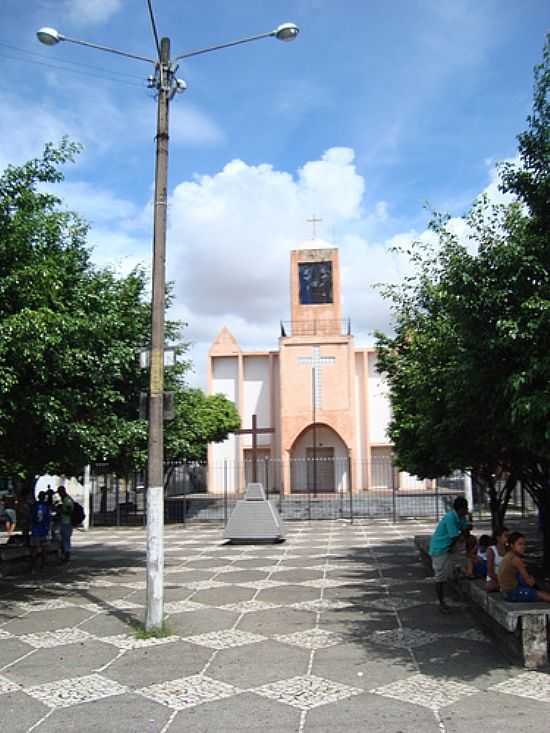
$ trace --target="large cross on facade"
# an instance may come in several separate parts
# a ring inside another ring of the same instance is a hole
[[[311,219],[306,219],[307,223],[311,223],[312,225],[312,239],[315,240],[317,232],[316,228],[316,224],[322,222],[322,218],[317,218],[315,214],[313,214]]]
[[[320,346],[313,346],[313,355],[310,357],[298,357],[298,362],[300,363],[312,365],[312,382],[313,404],[314,408],[321,408],[322,385],[321,378],[321,370],[323,365],[334,364],[336,360],[334,356],[328,356],[322,357],[320,353]]]
[[[257,437],[261,434],[272,434],[275,432],[274,428],[257,428],[257,414],[252,414],[252,429],[246,429],[242,428],[233,432],[238,435],[245,435],[249,434],[252,435],[252,481],[257,482]]]

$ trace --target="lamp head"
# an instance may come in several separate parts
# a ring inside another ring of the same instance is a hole
[[[37,36],[39,41],[44,44],[50,46],[56,45],[58,43],[63,40],[63,36],[55,29],[48,27],[43,27],[37,31]]]
[[[298,26],[293,23],[285,23],[278,26],[274,32],[275,37],[279,40],[287,42],[290,41],[295,40],[300,32]]]

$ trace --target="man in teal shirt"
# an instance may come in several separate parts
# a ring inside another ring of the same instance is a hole
[[[460,539],[465,537],[467,531],[471,526],[468,517],[468,503],[464,497],[458,497],[454,502],[452,511],[445,514],[438,524],[430,542],[429,553],[431,557],[436,585],[436,591],[439,604],[439,608],[442,613],[447,613],[451,610],[444,600],[444,592],[445,582],[451,578],[456,567],[464,566],[466,559],[465,551],[462,555],[458,552],[457,544]]]

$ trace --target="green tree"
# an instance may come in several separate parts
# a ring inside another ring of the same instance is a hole
[[[63,210],[61,199],[43,189],[64,179],[60,166],[74,159],[79,147],[65,140],[57,147],[48,144],[42,157],[19,166],[9,166],[0,178],[0,473],[17,476],[31,484],[35,475],[47,470],[68,474],[79,473],[87,462],[108,461],[122,473],[146,461],[147,423],[138,417],[139,393],[147,390],[147,374],[138,367],[137,350],[149,341],[150,317],[145,273],[139,268],[125,277],[117,277],[111,270],[94,268],[86,243],[88,227],[76,214]],[[201,392],[185,388],[185,373],[190,364],[182,361],[175,369],[167,371],[166,388],[176,392],[177,418],[166,429],[167,458],[186,458],[198,456],[208,440],[222,439],[237,422],[235,407],[222,397],[206,398]],[[167,337],[178,340],[181,324],[167,323]]]
[[[548,211],[550,186],[550,108],[548,98],[550,83],[550,51],[547,39],[543,63],[536,69],[533,110],[526,132],[519,136],[520,166],[503,166],[503,189],[516,195],[515,204],[495,206],[482,197],[466,218],[471,246],[467,247],[449,232],[445,218],[435,217],[431,225],[437,240],[433,249],[419,243],[410,251],[419,269],[402,289],[390,288],[385,293],[393,300],[396,328],[394,337],[379,336],[380,366],[388,373],[394,416],[390,429],[401,467],[426,475],[471,468],[489,488],[494,523],[502,522],[512,484],[521,479],[550,519],[549,455],[550,451],[550,252]],[[550,532],[546,532],[545,564],[550,564]],[[499,491],[494,478],[507,478]]]
[[[207,444],[211,442],[219,442],[225,439],[229,433],[237,430],[240,426],[240,417],[234,403],[221,394],[206,396],[202,390],[198,389],[186,388],[175,393],[175,417],[169,424],[167,432],[165,449],[167,460],[205,461],[207,456],[206,452]]]
[[[502,189],[515,195],[527,210],[521,240],[515,253],[521,274],[521,281],[516,306],[509,316],[510,328],[518,335],[523,358],[509,386],[509,393],[513,403],[513,417],[521,432],[523,445],[550,460],[550,198],[550,33],[546,40],[542,63],[535,68],[535,81],[532,113],[528,116],[528,129],[518,136],[520,165],[508,164],[503,166],[502,176],[503,180]]]
[[[545,565],[550,571],[550,33],[546,38],[542,63],[536,67],[532,110],[527,120],[527,129],[518,136],[520,165],[503,165],[503,190],[514,194],[526,211],[523,234],[514,265],[521,272],[519,294],[509,315],[510,330],[518,335],[519,353],[514,373],[510,375],[507,394],[511,404],[511,414],[521,446],[534,457],[524,482],[541,510],[544,519]]]
[[[418,271],[403,286],[386,288],[384,293],[393,302],[395,333],[392,337],[378,334],[379,368],[387,374],[393,413],[389,431],[400,467],[422,477],[448,476],[453,470],[471,471],[478,484],[488,491],[495,525],[502,522],[511,490],[517,482],[517,462],[508,449],[513,442],[503,395],[503,371],[497,325],[500,317],[498,294],[494,290],[491,268],[482,267],[479,260],[447,227],[447,218],[435,215],[429,226],[435,235],[435,242],[417,242],[410,251]],[[466,219],[473,238],[481,248],[484,240],[491,241],[506,223],[501,219],[505,211],[492,209],[485,200],[480,200]],[[489,302],[492,295],[497,295],[494,303]]]

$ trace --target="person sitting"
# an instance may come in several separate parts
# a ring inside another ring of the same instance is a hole
[[[40,568],[42,569],[45,564],[45,558],[44,547],[47,542],[50,529],[50,514],[46,499],[46,495],[44,491],[40,491],[37,500],[34,504],[32,510],[31,535],[30,541],[31,549],[32,571],[35,572],[37,559],[40,558]]]
[[[11,507],[6,506],[4,502],[0,502],[0,526],[6,533],[9,541],[16,528],[16,522],[17,518],[15,509]]]
[[[477,543],[476,554],[472,569],[474,578],[486,578],[488,566],[487,561],[487,554],[489,549],[493,543],[493,538],[489,535],[481,535]]]
[[[539,601],[550,602],[550,593],[536,589],[535,580],[528,572],[524,560],[526,549],[526,543],[525,536],[519,532],[512,532],[508,541],[508,550],[500,565],[498,576],[498,581],[505,600],[509,602],[535,602]]]
[[[487,582],[486,589],[487,592],[494,592],[500,590],[498,579],[498,572],[502,561],[506,553],[509,534],[507,527],[501,527],[494,534],[495,543],[490,546],[487,550],[487,574],[486,578]]]
[[[464,549],[466,537],[472,527],[468,517],[468,503],[464,497],[457,497],[453,504],[453,509],[445,514],[438,524],[430,542],[429,553],[431,557],[436,587],[436,593],[439,604],[440,613],[449,613],[451,610],[444,600],[444,594],[445,582],[452,578],[457,568],[465,566],[467,558]]]

